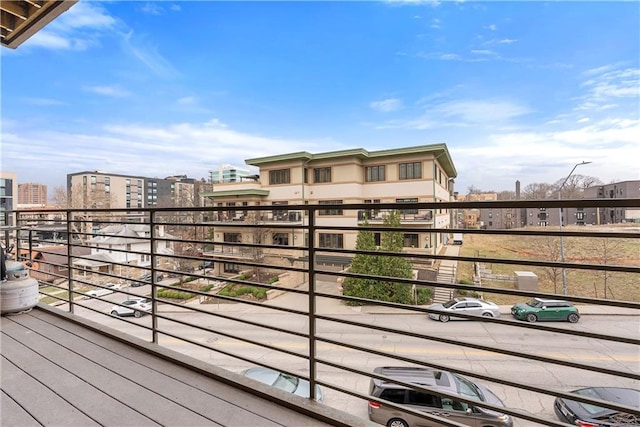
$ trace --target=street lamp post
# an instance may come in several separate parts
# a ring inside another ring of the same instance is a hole
[[[574,166],[570,173],[565,179],[561,185],[558,190],[558,200],[561,200],[561,191],[564,186],[571,176],[577,167],[581,165],[590,164],[592,161],[582,161]],[[566,272],[563,264],[561,269],[562,281],[562,287],[563,295],[567,295]],[[563,236],[564,235],[560,234],[560,242],[561,262],[564,264],[565,260],[564,251],[564,241]],[[563,223],[563,211],[562,207],[559,207],[559,226],[560,233],[562,233]]]

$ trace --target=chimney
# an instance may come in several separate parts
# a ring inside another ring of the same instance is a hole
[[[515,187],[515,192],[516,200],[520,200],[520,181],[518,180],[516,180]]]

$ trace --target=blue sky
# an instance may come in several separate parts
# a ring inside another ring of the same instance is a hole
[[[155,177],[183,174],[200,179],[223,162],[244,167],[244,159],[299,151],[320,152],[354,148],[375,150],[446,142],[458,173],[456,189],[465,194],[470,186],[486,190],[512,190],[517,179],[525,186],[532,183],[552,183],[565,177],[577,162],[593,161],[575,171],[608,182],[640,179],[640,2],[450,2],[418,1],[342,2],[82,1],[16,50],[1,49],[2,95],[2,170],[18,173],[18,182],[42,182],[52,187],[65,185],[67,173],[91,170]]]

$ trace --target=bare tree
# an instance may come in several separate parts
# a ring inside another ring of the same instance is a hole
[[[561,190],[561,197],[564,199],[574,199],[581,198],[584,189],[594,185],[600,185],[603,183],[597,178],[578,174],[574,174],[569,177]],[[555,196],[566,178],[561,178],[553,184]]]
[[[472,185],[473,186],[468,187],[468,194],[481,194],[482,192],[482,190]]]
[[[542,258],[547,261],[557,262],[561,260],[561,253],[559,239],[551,236],[544,237],[533,240],[531,243],[535,252],[541,254]],[[561,267],[544,267],[542,270],[544,275],[554,286],[554,293],[558,293],[558,284],[561,274]]]
[[[552,197],[554,189],[552,185],[545,183],[533,183],[526,186],[523,190],[522,195],[524,199],[531,200],[544,200]]]
[[[506,190],[497,193],[497,199],[500,200],[515,200],[515,193],[514,191]]]
[[[600,264],[607,265],[612,259],[624,257],[624,242],[622,239],[602,238],[594,238],[588,240],[588,244],[587,249],[591,259]],[[608,282],[612,273],[606,270],[598,270],[594,272],[594,277],[600,277],[602,281],[603,297],[607,299]],[[596,289],[596,298],[598,297]]]
[[[272,230],[264,227],[264,222],[262,218],[263,211],[246,211],[244,218],[245,223],[252,226],[249,233],[251,241],[250,243],[257,245],[271,243],[266,240],[268,240],[269,236],[273,236]],[[264,263],[265,255],[265,249],[255,245],[251,250],[253,261],[260,264]],[[266,281],[268,278],[261,267],[256,267],[254,271],[257,281],[262,282]]]

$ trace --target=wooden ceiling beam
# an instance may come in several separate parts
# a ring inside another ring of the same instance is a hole
[[[0,4],[0,9],[17,17],[23,20],[27,20],[30,15],[30,10],[31,6],[27,3],[23,1],[14,1],[2,1]]]
[[[9,32],[13,31],[16,27],[16,18],[14,15],[4,12],[0,14],[0,27],[5,29]]]
[[[40,8],[42,7],[43,1],[31,0],[24,0],[28,3],[39,9]]]

